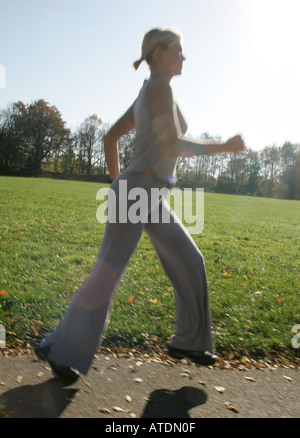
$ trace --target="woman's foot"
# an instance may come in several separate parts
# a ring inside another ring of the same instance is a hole
[[[43,361],[47,361],[49,364],[52,370],[53,375],[64,383],[67,384],[71,384],[75,382],[79,377],[79,373],[75,370],[74,370],[70,367],[63,366],[56,363],[48,358],[49,351],[49,347],[37,347],[35,351],[36,354],[39,359]]]
[[[217,356],[212,354],[208,352],[190,351],[176,348],[169,345],[168,349],[168,353],[172,358],[179,359],[183,359],[187,358],[191,360],[193,362],[200,365],[206,366],[213,365],[215,364],[217,360]]]

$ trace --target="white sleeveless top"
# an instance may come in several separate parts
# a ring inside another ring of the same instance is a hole
[[[133,110],[136,132],[135,149],[133,158],[128,167],[128,168],[137,172],[142,172],[146,170],[151,169],[156,177],[168,184],[174,184],[176,181],[176,165],[178,156],[164,153],[161,143],[158,140],[153,128],[153,120],[147,98],[147,87],[152,80],[156,80],[151,78],[145,81],[134,104]]]

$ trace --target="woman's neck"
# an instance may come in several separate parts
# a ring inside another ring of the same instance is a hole
[[[152,66],[150,69],[150,78],[155,78],[160,77],[165,78],[170,82],[172,78],[164,69],[159,66]]]

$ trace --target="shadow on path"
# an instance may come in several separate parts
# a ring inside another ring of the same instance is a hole
[[[9,390],[0,396],[0,418],[54,418],[59,417],[76,393],[78,389],[67,389],[55,378],[37,385],[27,385],[17,388]]]
[[[152,392],[142,415],[140,416],[143,418],[190,418],[188,411],[195,407],[205,403],[207,399],[205,392],[197,388],[185,386],[178,390],[172,391],[165,389],[156,390]]]

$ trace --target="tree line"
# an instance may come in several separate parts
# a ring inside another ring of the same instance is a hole
[[[104,155],[103,138],[110,126],[95,115],[88,116],[73,133],[67,126],[57,108],[41,99],[26,105],[21,101],[9,104],[6,108],[0,109],[0,174],[5,175],[49,176],[61,178],[108,182],[109,178]],[[287,141],[282,145],[267,146],[258,152],[247,147],[243,152],[236,154],[203,155],[189,158],[180,157],[177,167],[179,187],[203,187],[206,191],[294,199],[300,199],[300,145]],[[134,129],[119,140],[119,156],[121,171],[127,167],[133,155],[135,140]],[[201,137],[214,138],[207,133]],[[214,140],[221,141],[221,137]]]

